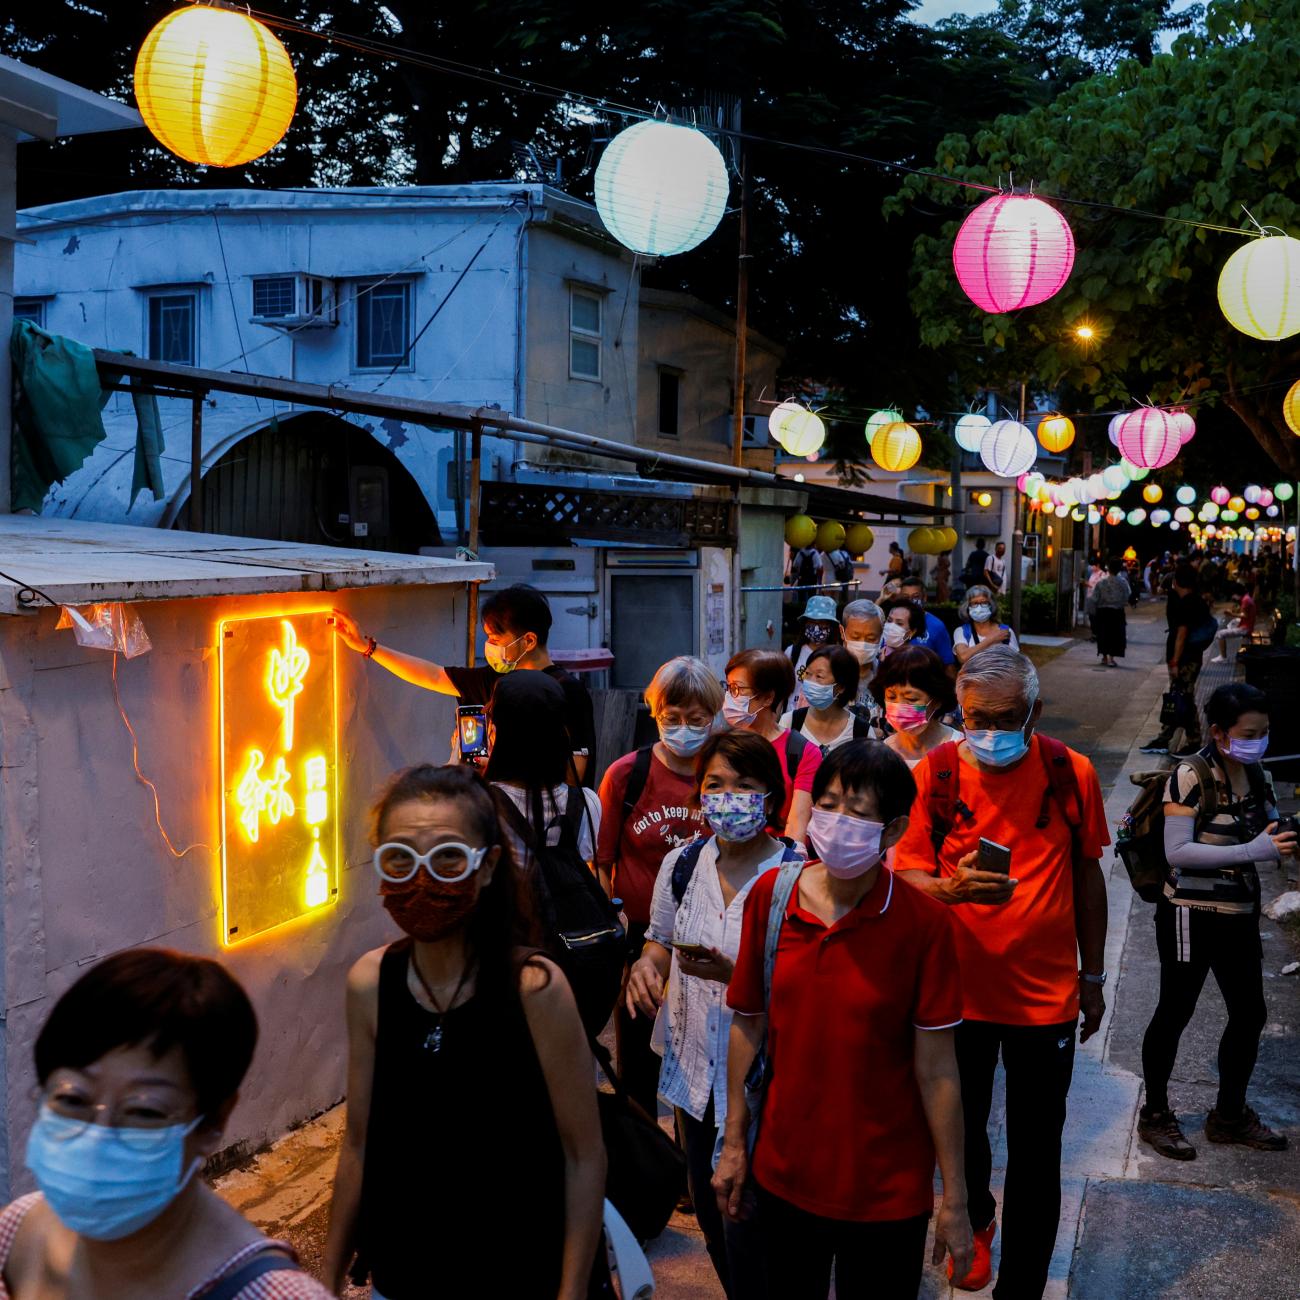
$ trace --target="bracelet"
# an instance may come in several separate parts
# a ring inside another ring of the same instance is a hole
[[[367,637],[367,647],[362,654],[362,659],[368,659],[372,658],[375,652],[378,647],[378,643],[374,637]]]
[[[1102,987],[1106,985],[1107,977],[1105,972],[1098,974],[1091,974],[1080,970],[1079,977],[1082,981]]]

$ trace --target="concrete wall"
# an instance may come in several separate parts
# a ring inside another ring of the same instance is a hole
[[[346,1045],[343,1002],[345,972],[361,953],[398,936],[378,902],[366,841],[367,804],[390,771],[415,761],[447,759],[455,701],[409,686],[340,646],[338,665],[340,839],[342,863],[339,903],[228,949],[221,945],[216,623],[223,617],[341,606],[387,645],[445,662],[464,662],[464,588],[449,586],[344,591],[329,597],[237,597],[137,604],[154,646],[149,654],[118,664],[122,702],[139,739],[141,768],[157,784],[164,824],[176,847],[204,846],[176,860],[156,829],[151,795],[132,775],[130,738],[113,702],[110,655],[78,647],[70,631],[54,631],[54,613],[0,619],[0,859],[4,872],[4,1122],[0,1130],[0,1197],[28,1187],[21,1155],[33,1112],[31,1046],[53,1002],[89,964],[122,948],[150,943],[221,958],[244,984],[256,1006],[262,1029],[257,1056],[228,1133],[229,1143],[254,1148],[336,1102],[344,1092]]]

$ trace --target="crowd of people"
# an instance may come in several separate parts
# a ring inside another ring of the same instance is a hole
[[[339,611],[337,629],[346,646],[406,680],[487,709],[488,757],[399,770],[374,803],[371,833],[376,895],[401,936],[355,962],[343,998],[349,1045],[345,1131],[319,1282],[218,1199],[195,1174],[220,1143],[256,1044],[257,1022],[243,990],[217,962],[146,948],[120,954],[87,971],[58,1001],[35,1047],[41,1102],[26,1161],[39,1189],[0,1214],[0,1298],[149,1295],[231,1300],[313,1300],[369,1278],[377,1300],[427,1297],[430,1264],[488,1296],[574,1300],[613,1295],[602,1233],[609,1180],[594,1036],[613,1015],[619,1090],[650,1115],[672,1108],[690,1202],[728,1300],[826,1300],[833,1272],[839,1297],[916,1297],[931,1223],[934,1261],[961,1290],[987,1287],[1000,1230],[999,1300],[1037,1300],[1045,1290],[1060,1217],[1061,1153],[1076,1043],[1096,1033],[1105,1009],[1106,886],[1099,859],[1110,837],[1092,763],[1049,735],[1037,672],[999,616],[998,556],[966,590],[955,635],[925,610],[925,587],[904,576],[882,601],[809,599],[798,645],[734,654],[722,678],[689,655],[665,662],[644,690],[658,738],[595,773],[591,698],[547,653],[551,611],[535,590],[511,587],[483,603],[488,669],[447,668],[383,647]],[[1230,1008],[1208,1138],[1272,1151],[1286,1144],[1245,1102],[1263,1022],[1256,866],[1296,850],[1259,765],[1269,730],[1266,699],[1235,685],[1210,700],[1208,745],[1169,776],[1164,830],[1170,878],[1155,914],[1162,989],[1142,1050],[1147,1092],[1139,1133],[1163,1156],[1195,1156],[1166,1094],[1178,1040],[1212,971]],[[617,921],[570,943],[554,875],[567,860]],[[1171,572],[1170,675],[1207,644],[1190,609],[1196,577],[1180,566]],[[990,1115],[998,1060],[1006,1071],[1006,1177],[1000,1205],[991,1187]],[[1208,870],[1221,885],[1210,908],[1185,906]]]

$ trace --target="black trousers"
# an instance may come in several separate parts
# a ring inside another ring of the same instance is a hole
[[[1143,1041],[1143,1068],[1148,1106],[1157,1110],[1168,1109],[1168,1083],[1174,1066],[1181,1034],[1194,1014],[1207,974],[1213,973],[1229,1015],[1218,1049],[1219,1090],[1216,1109],[1232,1118],[1242,1111],[1267,1015],[1262,980],[1262,952],[1258,914],[1227,914],[1177,907],[1162,897],[1156,904],[1155,925],[1160,967],[1160,996]]]
[[[763,1264],[759,1221],[757,1217],[735,1223],[719,1210],[711,1182],[713,1174],[713,1155],[718,1135],[712,1097],[702,1120],[697,1120],[679,1108],[676,1113],[687,1161],[687,1177],[695,1214],[716,1272],[729,1300],[767,1300],[768,1292]]]
[[[902,1220],[863,1222],[828,1219],[802,1210],[758,1186],[758,1217],[769,1291],[774,1300],[827,1300],[833,1265],[837,1300],[916,1300],[920,1287],[929,1214]]]
[[[618,1073],[630,1096],[652,1116],[658,1115],[657,1090],[662,1061],[650,1046],[654,1019],[639,1013],[634,1020],[627,1011],[625,998],[626,976],[615,1014],[615,1027]],[[628,971],[641,954],[649,923],[628,922]]]
[[[1044,1026],[1017,1026],[966,1020],[954,1031],[965,1127],[965,1168],[971,1229],[984,1230],[994,1219],[997,1205],[990,1189],[992,1158],[988,1126],[997,1061],[1001,1053],[1006,1077],[1007,1167],[1003,1193],[1001,1266],[993,1295],[999,1300],[1040,1300],[1045,1288],[1059,1223],[1061,1142],[1075,1049],[1075,1022]]]

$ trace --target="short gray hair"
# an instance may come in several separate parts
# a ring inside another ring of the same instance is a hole
[[[662,710],[668,707],[687,708],[698,705],[715,714],[721,709],[723,701],[723,689],[716,674],[700,659],[690,656],[678,656],[664,663],[657,671],[644,692],[647,705],[652,716],[657,717]]]
[[[976,584],[969,587],[959,606],[958,612],[959,620],[964,622],[970,620],[969,607],[977,592],[983,597],[991,607],[993,619],[996,619],[999,612],[999,607],[997,597],[987,585]]]
[[[956,679],[956,691],[960,702],[971,685],[1013,685],[1026,701],[1028,707],[1032,708],[1039,695],[1040,684],[1036,669],[1028,657],[1004,644],[987,647],[969,658]]]
[[[841,624],[845,625],[852,619],[879,619],[883,625],[884,615],[879,605],[867,598],[860,598],[850,602],[845,606],[841,614]]]

